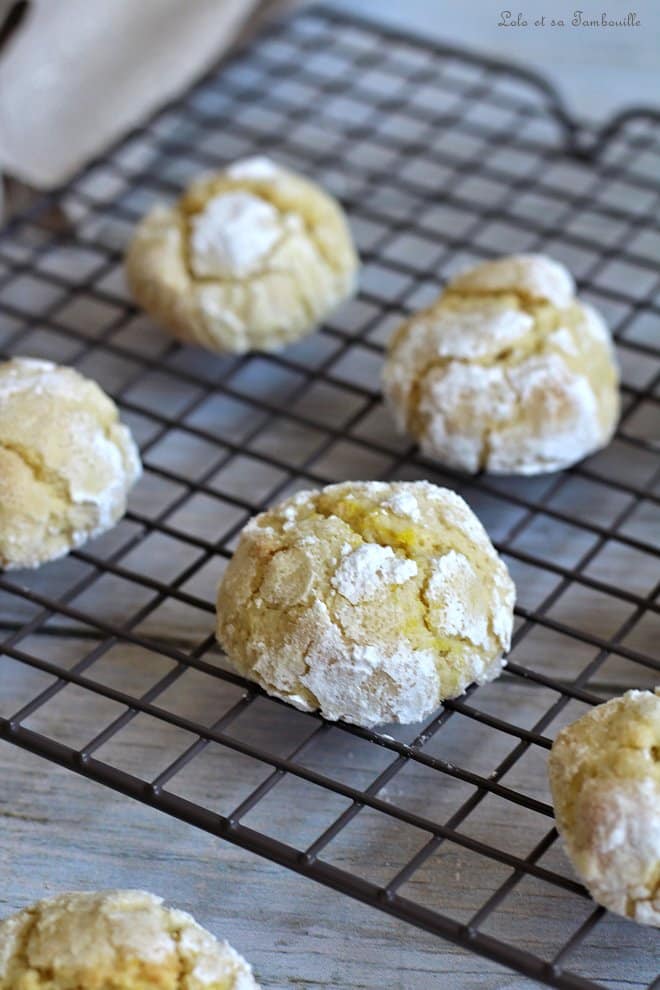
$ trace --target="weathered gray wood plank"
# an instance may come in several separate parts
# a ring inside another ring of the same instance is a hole
[[[449,985],[468,990],[524,990],[530,982],[209,836],[3,743],[0,747],[0,911],[5,914],[37,898],[63,889],[129,885],[152,889],[193,912],[214,931],[232,941],[253,962],[264,987],[383,988],[418,990]],[[533,877],[522,880],[484,926],[484,931],[544,956],[557,950],[591,910],[591,903]],[[446,842],[400,892],[465,922],[511,874],[510,868]],[[332,863],[376,882],[387,882],[428,839],[428,834],[375,811],[363,810],[322,854]],[[245,823],[303,849],[349,805],[345,799],[288,776],[245,819]],[[615,988],[643,987],[654,977],[656,933],[610,918],[573,959],[574,968]],[[167,786],[173,791],[227,813],[269,774],[269,767],[211,744]],[[188,733],[140,715],[98,752],[100,758],[151,779],[193,740]],[[489,794],[460,826],[463,833],[514,855],[525,856],[551,827],[551,819]],[[448,820],[474,792],[472,786],[410,763],[379,792],[384,800],[440,823]],[[25,723],[71,745],[82,746],[124,709],[106,700],[67,686]],[[394,756],[334,728],[304,751],[303,764],[356,787],[366,787]],[[455,714],[426,751],[488,777],[517,740]],[[309,718],[263,699],[231,727],[235,737],[286,754],[314,727]],[[196,716],[208,725],[240,697],[240,690],[189,671],[157,701],[173,712]],[[530,728],[548,705],[547,693],[508,677],[476,694],[481,709]],[[89,675],[139,695],[164,672],[163,660],[123,648],[112,653]],[[14,710],[51,680],[4,659],[0,687],[0,714]],[[501,782],[539,800],[548,801],[543,750],[532,746]],[[568,877],[572,874],[557,843],[539,864]],[[76,659],[68,641],[48,641],[49,655],[60,653],[66,667]],[[545,732],[550,734],[583,706],[571,703]],[[395,733],[402,738],[412,738],[408,729]]]

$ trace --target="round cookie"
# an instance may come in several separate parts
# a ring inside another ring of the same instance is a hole
[[[529,254],[502,258],[481,264],[452,280],[431,308],[415,314],[398,328],[390,342],[383,376],[384,390],[400,429],[411,433],[426,454],[460,470],[529,475],[562,469],[606,445],[612,437],[619,415],[618,372],[610,334],[598,312],[576,298],[573,280],[563,265],[541,255]]]
[[[0,922],[0,990],[170,990],[259,990],[249,965],[227,942],[219,942],[187,913],[164,907],[162,899],[146,892],[133,890],[113,890],[91,893],[67,893],[39,902]]]
[[[445,699],[460,695],[471,683],[488,681],[500,674],[511,637],[515,590],[506,568],[477,518],[458,494],[423,482],[346,482],[315,491],[303,491],[252,520],[244,529],[218,593],[218,638],[238,672],[261,685],[265,691],[300,708],[365,726],[386,722],[413,723],[425,718]]]
[[[181,340],[221,352],[243,353],[248,350],[273,350],[310,332],[327,314],[355,290],[358,260],[344,214],[338,203],[315,184],[262,156],[239,161],[217,174],[195,181],[173,207],[156,207],[139,223],[127,254],[127,278],[134,297],[146,311]]]
[[[574,867],[596,901],[612,911],[644,924],[660,926],[660,688],[654,693],[634,690],[596,707],[559,733],[552,748],[548,766],[557,824]]]
[[[72,369],[41,360],[17,358],[0,365],[0,569],[34,567],[57,558],[113,526],[125,512],[127,493],[142,472],[139,456],[128,428],[120,423],[116,406],[96,384]]]

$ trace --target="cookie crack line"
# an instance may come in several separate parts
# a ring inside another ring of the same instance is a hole
[[[484,471],[488,464],[492,455],[492,448],[493,426],[488,424],[484,429],[481,441],[479,456],[478,467],[480,471]],[[516,394],[516,403],[517,409],[519,412],[519,399]]]
[[[190,968],[183,956],[181,949],[181,945],[182,925],[177,925],[168,930],[174,944],[177,961],[176,985],[175,990],[187,990],[188,982],[188,977],[190,973]]]
[[[118,443],[113,435],[113,430],[125,428],[119,419],[107,421],[99,421],[98,425],[107,443],[118,451],[121,459],[123,469],[128,476],[133,472],[133,465],[128,457],[126,445],[122,443]]]
[[[6,440],[0,439],[0,448],[18,457],[24,465],[32,474],[36,481],[48,487],[52,494],[69,506],[74,504],[66,477],[58,472],[46,466],[43,458],[30,452],[21,444]]]
[[[428,576],[420,589],[419,597],[424,609],[422,619],[426,628],[435,639],[438,635],[437,630],[434,630],[431,621],[431,606],[428,601],[427,590],[430,579]],[[453,632],[444,636],[451,644],[463,645],[474,651],[482,652],[483,648],[466,636]],[[446,658],[451,656],[451,646],[444,651],[437,644],[433,647],[437,653]],[[488,633],[495,642],[499,643],[498,637],[493,634],[491,617],[488,614],[487,621]]]
[[[463,291],[452,287],[454,283],[450,282],[444,287],[443,294],[454,298],[465,299],[475,296],[481,299],[486,297],[505,298],[514,296],[521,305],[523,312],[531,316],[535,315],[529,310],[544,305],[553,305],[547,297],[533,295],[516,286],[504,289],[482,288],[471,285],[469,289]],[[573,302],[577,297],[574,291]],[[556,307],[562,309],[567,307]]]
[[[525,360],[542,354],[548,338],[562,326],[560,315],[563,310],[558,310],[553,316],[551,325],[546,326],[545,321],[541,324],[535,319],[534,324],[527,332],[493,354],[480,357],[461,355],[435,355],[418,370],[416,378],[425,378],[430,371],[442,368],[454,363],[462,365],[490,368],[500,367],[515,368]],[[416,314],[406,324],[405,331],[410,331],[418,320],[426,318],[432,323],[435,310],[431,308],[426,313]],[[394,345],[392,354],[394,357],[405,343],[408,333],[402,333],[401,338]],[[533,312],[526,315],[534,316]]]
[[[256,576],[257,580],[256,585],[251,590],[251,594],[253,598],[261,598],[263,603],[263,607],[279,609],[279,606],[271,606],[268,601],[263,599],[261,595],[261,590],[266,577],[266,573],[269,565],[274,558],[279,554],[291,548],[292,545],[277,548],[265,552],[263,562],[261,560],[259,570]],[[291,608],[295,607],[297,603],[293,603],[293,605],[286,606],[286,608]]]
[[[330,519],[334,518],[338,519],[347,526],[352,533],[361,540],[361,546],[372,542],[383,547],[389,547],[396,551],[401,551],[403,557],[420,565],[420,558],[408,552],[405,547],[397,544],[393,546],[386,538],[377,536],[372,539],[366,539],[364,535],[359,531],[350,519],[346,519],[336,512],[328,511],[323,511],[321,507],[315,506],[314,512],[319,518]],[[455,548],[444,544],[438,548],[437,553],[439,556]]]
[[[30,970],[38,974],[40,978],[44,978],[46,972],[38,967],[34,966],[30,963],[28,952],[29,944],[41,918],[42,912],[39,903],[26,909],[30,920],[21,934],[19,944],[16,950],[10,959],[9,964],[20,962],[23,964],[26,970]]]

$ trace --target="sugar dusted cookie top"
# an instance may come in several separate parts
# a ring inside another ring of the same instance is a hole
[[[216,174],[195,181],[173,207],[156,207],[138,225],[127,255],[127,277],[137,302],[180,339],[215,350],[239,353],[248,350],[272,350],[307,333],[355,289],[358,261],[345,218],[339,204],[317,185],[261,156],[240,160]]]
[[[400,428],[413,434],[427,455],[466,471],[531,474],[564,468],[608,443],[619,415],[618,374],[609,332],[596,310],[576,299],[573,279],[563,266],[545,256],[529,254],[502,258],[480,265],[454,278],[431,308],[413,315],[394,333],[384,370],[384,390]]]
[[[116,406],[98,386],[72,369],[36,359],[17,358],[0,365],[0,568],[32,567],[56,558],[111,527],[125,513],[127,493],[142,472],[138,453],[128,428],[120,423]]]
[[[558,828],[563,837],[574,867],[598,902],[613,911],[645,924],[660,926],[660,688],[654,694],[648,691],[631,691],[593,709],[558,734],[549,758],[549,774]]]
[[[327,719],[341,719],[367,726],[384,722],[416,722],[432,712],[444,699],[460,695],[471,682],[492,680],[501,670],[512,630],[514,587],[505,567],[473,512],[457,494],[424,482],[349,482],[298,494],[252,520],[245,529],[220,586],[218,598],[218,637],[237,670],[269,692],[305,710],[319,710]]]
[[[248,963],[225,942],[219,942],[187,913],[164,907],[162,899],[146,892],[131,890],[116,890],[93,893],[68,893],[40,902],[0,922],[0,990],[168,990],[259,990]]]

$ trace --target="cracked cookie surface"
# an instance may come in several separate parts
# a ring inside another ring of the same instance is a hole
[[[470,473],[482,469],[496,473],[534,474],[564,468],[609,443],[619,415],[618,373],[610,334],[598,312],[576,298],[572,277],[562,265],[543,256],[530,254],[502,258],[479,265],[452,280],[431,308],[415,314],[398,328],[391,339],[383,375],[384,390],[400,429],[414,435],[425,454]]]
[[[142,891],[112,890],[92,893],[66,893],[38,903],[0,922],[0,990],[193,990],[259,990],[248,964],[228,943],[218,941],[187,913],[165,907],[161,898]]]
[[[552,748],[548,766],[557,824],[574,867],[596,901],[612,911],[644,924],[660,927],[660,688],[656,692],[632,690],[593,709],[559,733]]]
[[[515,590],[505,565],[496,552],[480,522],[459,495],[425,482],[349,482],[298,494],[253,519],[245,528],[219,588],[218,599],[218,639],[237,670],[272,694],[302,709],[366,726],[387,722],[412,723],[425,718],[445,699],[460,695],[471,683],[488,681],[500,674],[511,636]]]
[[[358,260],[340,204],[315,184],[261,156],[238,161],[221,172],[193,183],[173,207],[156,207],[138,224],[125,260],[128,280],[135,299],[146,311],[181,340],[221,352],[276,349],[310,332],[326,315],[355,290]]]
[[[60,556],[113,526],[125,512],[127,493],[141,473],[139,455],[128,428],[120,423],[117,408],[98,386],[72,369],[29,358],[17,358],[0,365],[0,569],[35,567]]]

